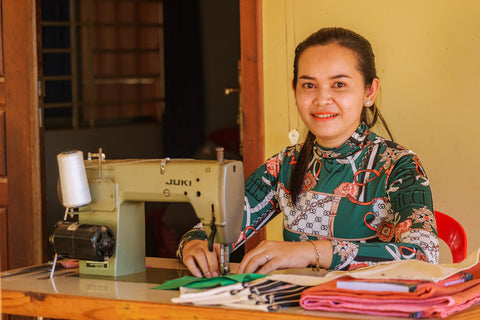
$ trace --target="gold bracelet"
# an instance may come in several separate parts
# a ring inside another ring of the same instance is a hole
[[[314,267],[312,264],[311,269],[314,271],[319,272],[321,270],[320,263],[320,255],[319,250],[316,244],[313,240],[310,239],[309,241],[311,242],[315,250],[316,254],[316,262]]]

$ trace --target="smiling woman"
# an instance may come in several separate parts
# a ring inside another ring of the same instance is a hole
[[[316,136],[316,140],[324,147],[335,147],[347,140],[359,125],[364,105],[371,107],[370,101],[374,101],[379,88],[379,80],[375,78],[366,85],[363,74],[356,68],[357,58],[351,50],[336,44],[318,45],[307,48],[302,54],[298,62],[298,81],[294,90],[300,117],[312,133]]]
[[[284,241],[264,241],[246,254],[239,267],[238,273],[267,273],[277,269],[311,267],[315,269],[351,270],[385,261],[416,259],[437,264],[439,246],[429,182],[418,157],[414,152],[376,135],[369,129],[381,118],[375,106],[375,100],[379,87],[373,52],[369,42],[357,33],[343,28],[323,28],[314,33],[298,45],[295,54],[293,87],[299,113],[309,132],[305,142],[287,147],[269,159],[245,180],[245,206],[243,230],[232,249],[236,249],[282,211]],[[206,237],[203,226],[199,225],[183,236],[179,249],[179,256],[196,277],[218,275],[218,255],[207,250]]]
[[[375,51],[377,70],[382,87],[376,101],[397,141],[413,150],[420,156],[432,186],[435,209],[449,213],[465,226],[471,250],[480,247],[480,235],[474,227],[480,223],[476,198],[480,191],[480,172],[472,167],[472,160],[480,158],[480,148],[472,148],[472,137],[476,136],[477,120],[480,116],[478,105],[478,71],[480,67],[480,33],[479,22],[476,14],[480,8],[480,2],[441,2],[430,0],[421,1],[409,0],[394,3],[374,0],[357,1],[351,0],[339,2],[334,0],[312,1],[264,0],[262,4],[263,20],[263,38],[265,137],[265,157],[272,155],[288,143],[288,132],[296,128],[301,134],[300,142],[304,139],[306,131],[298,114],[291,88],[291,67],[294,57],[293,52],[297,43],[322,26],[345,26],[365,36],[371,43]],[[281,218],[268,225],[266,232],[269,239],[281,239]],[[448,250],[440,251],[440,260],[451,263]],[[382,127],[374,126],[373,131],[388,138]]]

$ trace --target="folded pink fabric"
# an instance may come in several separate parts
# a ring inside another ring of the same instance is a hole
[[[480,263],[470,269],[463,271],[473,273],[473,280],[446,286],[444,282],[437,283],[431,282],[419,285],[415,291],[411,292],[377,291],[341,289],[337,288],[337,281],[344,280],[359,281],[348,277],[342,277],[308,289],[303,292],[300,303],[303,308],[310,310],[319,310],[339,312],[347,312],[377,315],[415,318],[438,317],[444,317],[465,309],[480,301]]]

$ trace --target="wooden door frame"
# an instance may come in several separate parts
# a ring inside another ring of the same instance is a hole
[[[7,269],[7,249],[6,245],[7,241],[7,225],[6,208],[8,204],[8,183],[6,169],[6,142],[5,133],[6,135],[5,127],[6,123],[5,116],[5,87],[3,51],[3,37],[1,37],[3,28],[3,20],[0,14],[0,245],[0,270],[4,270]],[[2,6],[2,0],[0,0],[0,11]]]
[[[241,96],[243,115],[243,156],[245,175],[247,176],[255,170],[258,166],[264,162],[264,124],[263,101],[263,75],[262,52],[262,23],[261,14],[262,0],[240,0],[240,31],[241,53]],[[255,246],[261,241],[266,238],[266,232],[264,228],[246,242],[246,252]]]
[[[38,24],[40,20],[40,0],[2,0],[1,4],[2,24],[3,54],[5,99],[5,147],[7,192],[5,208],[6,216],[6,233],[1,237],[7,241],[1,245],[7,261],[2,261],[2,266],[9,269],[41,263],[45,261],[46,246],[44,232],[45,232],[46,214],[44,207],[43,168],[43,137],[42,114],[39,83],[39,75],[42,71],[38,51],[41,47]]]

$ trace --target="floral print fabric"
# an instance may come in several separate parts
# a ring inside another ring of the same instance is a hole
[[[330,269],[341,270],[350,270],[384,261],[415,259],[438,263],[439,246],[429,181],[417,155],[408,149],[380,137],[368,130],[366,124],[362,124],[347,142],[338,148],[326,149],[316,144],[304,181],[302,193],[294,206],[289,192],[290,178],[302,145],[290,146],[268,160],[247,178],[245,185],[245,208],[242,231],[237,243],[233,244],[233,249],[237,248],[278,214],[283,213],[283,235],[285,241],[306,241],[310,239],[330,239],[333,245],[334,255]],[[183,237],[180,248],[184,242],[194,238],[206,238],[199,225]]]

